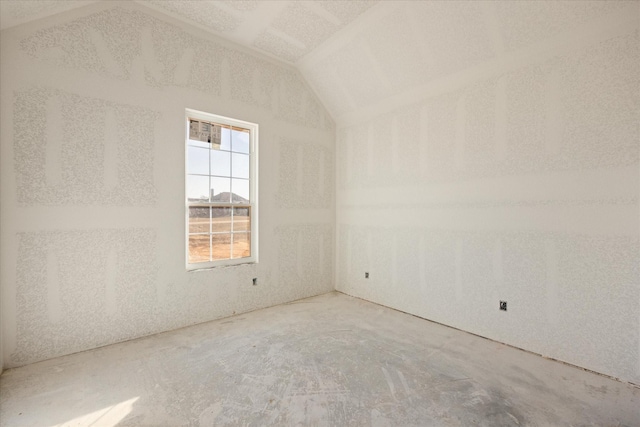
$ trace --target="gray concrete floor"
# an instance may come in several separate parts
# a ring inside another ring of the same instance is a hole
[[[300,301],[6,371],[0,378],[0,425],[5,426],[37,426],[246,425],[501,426],[621,426],[640,426],[640,389],[613,380],[434,323],[338,293],[333,293]]]

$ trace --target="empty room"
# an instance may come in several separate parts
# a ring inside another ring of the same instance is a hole
[[[129,0],[0,0],[0,427],[106,426],[640,426],[640,1]]]

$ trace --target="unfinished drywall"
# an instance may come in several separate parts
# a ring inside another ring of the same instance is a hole
[[[335,129],[332,120],[296,70],[259,56],[131,2],[102,2],[2,31],[1,50],[1,276],[4,367],[12,367],[322,293],[333,290],[334,164]],[[184,108],[190,108],[260,124],[259,159],[259,263],[186,273],[184,256]]]
[[[344,38],[318,52],[301,65],[337,119],[337,290],[631,382],[640,384],[640,316],[639,165],[640,75],[639,4],[626,2],[412,2],[384,5]],[[508,312],[499,311],[499,300],[508,301]]]

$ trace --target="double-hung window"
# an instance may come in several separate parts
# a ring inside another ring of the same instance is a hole
[[[251,123],[187,109],[186,116],[186,262],[188,270],[253,262],[257,262],[257,155],[258,125]]]

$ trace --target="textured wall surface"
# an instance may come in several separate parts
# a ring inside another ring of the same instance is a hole
[[[321,99],[317,99],[298,72],[132,3],[102,2],[0,32],[1,145],[0,268],[4,363],[13,366],[324,292],[331,288],[597,371],[640,384],[640,50],[639,29],[640,3],[634,1],[332,2],[271,4],[251,1],[216,5],[225,13],[209,15],[184,2],[150,3],[229,36],[248,33],[241,23],[251,15],[266,26],[242,42],[296,64]],[[184,182],[183,115],[186,107],[260,123],[260,264],[190,273],[184,271]],[[16,18],[42,13],[20,2],[5,2]],[[499,300],[508,300],[508,312],[497,311]],[[337,133],[325,106],[338,123]]]
[[[333,122],[298,72],[132,3],[101,2],[1,32],[1,260],[3,351],[5,367],[12,367],[322,293],[333,290],[335,135]],[[260,124],[259,156],[260,263],[186,273],[184,265],[184,108],[191,108]],[[258,286],[252,286],[252,277],[258,277]]]
[[[326,46],[305,63],[304,71],[337,118],[337,290],[602,373],[640,384],[640,246],[639,229],[640,75],[639,2],[509,2],[487,3],[416,2],[404,4],[385,4],[387,12],[359,27],[349,41]],[[508,301],[508,312],[498,311],[499,299]]]

